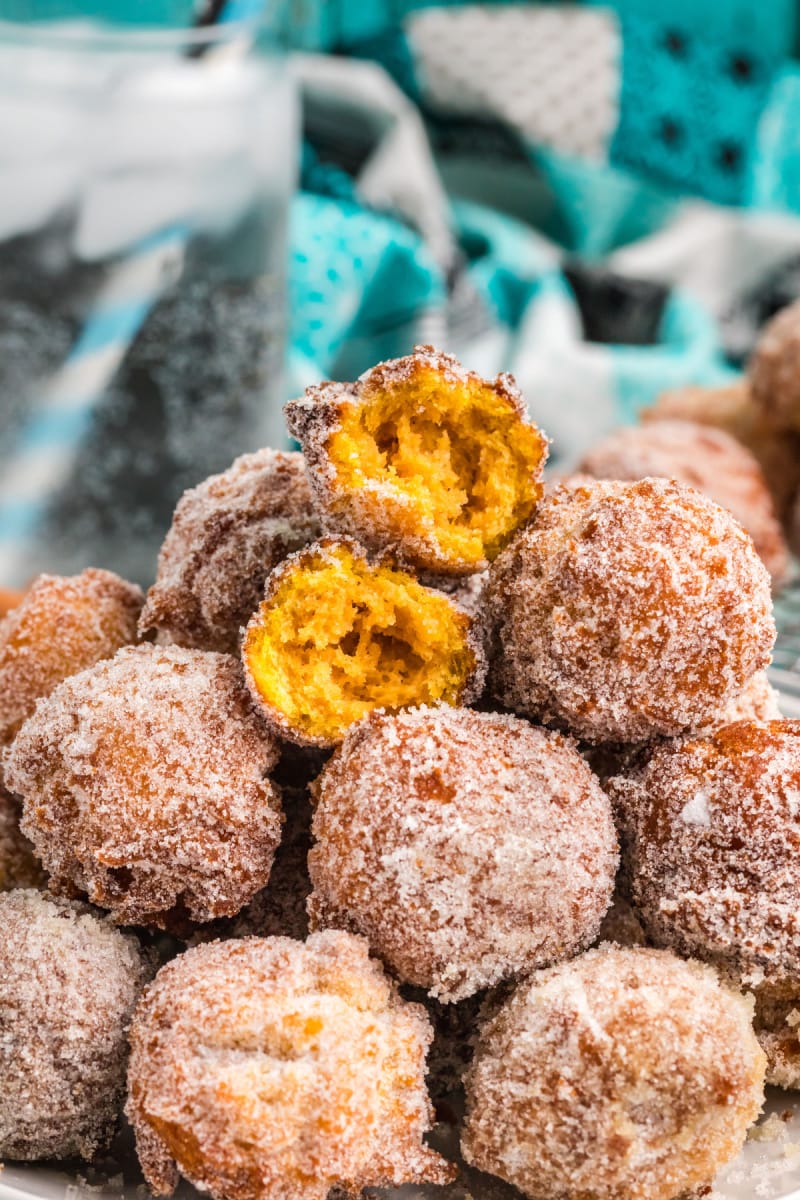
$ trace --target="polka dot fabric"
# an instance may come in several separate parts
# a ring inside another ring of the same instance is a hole
[[[529,140],[569,153],[598,158],[604,157],[618,119],[620,40],[616,18],[608,12],[565,8],[469,6],[459,10],[431,9],[413,16],[406,27],[422,91],[428,104],[451,113],[495,116],[516,128]]]

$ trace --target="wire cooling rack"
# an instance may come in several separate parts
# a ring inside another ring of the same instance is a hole
[[[800,567],[794,573],[788,585],[780,591],[774,599],[774,609],[778,635],[773,655],[773,662],[769,672],[772,683],[783,695],[800,699]]]

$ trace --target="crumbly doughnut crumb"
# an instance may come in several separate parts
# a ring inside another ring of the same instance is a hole
[[[251,694],[277,735],[300,744],[328,747],[340,744],[348,728],[374,708],[396,709],[425,702],[469,703],[481,693],[486,672],[485,625],[440,591],[422,586],[413,575],[384,560],[370,561],[361,547],[351,540],[324,538],[287,559],[268,578],[264,601],[249,623],[242,643],[242,657]]]
[[[391,551],[404,565],[429,574],[461,576],[484,570],[533,510],[542,492],[541,476],[547,454],[547,440],[526,416],[523,399],[511,375],[503,374],[490,382],[463,368],[451,355],[420,345],[407,357],[378,364],[353,384],[322,383],[285,407],[289,430],[302,444],[326,532],[357,538],[371,552]]]

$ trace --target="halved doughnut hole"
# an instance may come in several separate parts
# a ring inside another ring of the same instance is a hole
[[[404,501],[412,500],[414,517],[409,517],[409,504],[403,504],[406,520],[417,521],[420,527],[397,531],[401,537],[433,532],[442,555],[467,565],[493,559],[508,542],[516,529],[530,517],[543,489],[537,480],[547,444],[537,428],[522,421],[511,400],[478,379],[446,380],[436,370],[420,367],[404,382],[381,388],[365,387],[360,405],[344,405],[339,427],[328,441],[328,452],[337,475],[337,488],[355,492],[371,482],[387,484]]]
[[[475,665],[475,655],[468,643],[469,618],[445,597],[422,586],[411,575],[385,566],[373,567],[343,544],[315,551],[299,560],[252,620],[245,639],[244,656],[258,692],[269,707],[283,715],[291,728],[306,736],[332,744],[340,741],[349,726],[376,707],[394,710],[410,705],[459,701]]]

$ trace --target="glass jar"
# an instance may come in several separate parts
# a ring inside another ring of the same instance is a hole
[[[247,450],[284,442],[282,378],[286,322],[287,209],[295,181],[298,136],[295,99],[282,42],[282,5],[271,4],[262,18],[189,29],[106,28],[84,19],[35,24],[0,23],[0,586],[22,586],[40,570],[69,574],[87,565],[105,566],[146,585],[154,575],[157,551],[180,493]]]

